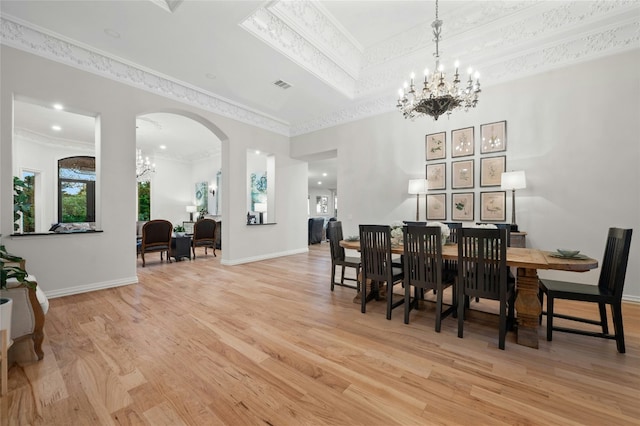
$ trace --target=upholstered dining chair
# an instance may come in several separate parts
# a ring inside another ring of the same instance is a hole
[[[147,221],[143,226],[142,231],[142,237],[140,247],[140,253],[142,260],[142,266],[145,267],[145,253],[154,252],[160,252],[160,259],[163,260],[163,253],[166,253],[168,262],[170,262],[172,231],[173,227],[170,221],[159,219]]]
[[[393,289],[394,285],[403,281],[404,273],[401,267],[395,267],[392,260],[390,226],[386,225],[360,225],[359,229],[362,269],[361,296],[361,312],[366,313],[367,293],[367,283],[370,279],[372,283],[372,292],[374,288],[378,295],[381,283],[386,283],[387,290],[386,299],[387,304],[386,313],[386,318],[390,321],[393,309],[404,303],[404,297],[394,303],[393,298]]]
[[[327,225],[327,235],[330,244],[331,258],[331,291],[334,291],[334,286],[338,285],[351,288],[355,288],[360,292],[360,284],[357,277],[360,275],[361,263],[360,258],[345,255],[345,249],[338,244],[343,238],[342,224],[341,221],[329,221]],[[347,267],[355,269],[355,278],[345,277],[345,270]],[[336,267],[341,266],[341,277],[340,282],[335,282]],[[345,284],[345,280],[351,281],[355,281],[356,285]]]
[[[623,327],[621,303],[632,234],[632,229],[609,228],[603,261],[597,286],[593,285],[544,279],[539,280],[539,293],[541,304],[543,304],[544,295],[547,294],[547,310],[542,312],[547,316],[547,340],[551,342],[553,330],[558,331],[616,340],[617,349],[619,353],[625,353],[625,345]],[[555,299],[562,299],[586,302],[597,303],[599,308],[600,321],[556,313],[554,306]],[[554,318],[560,318],[600,326],[603,332],[599,332],[554,326]],[[609,334],[606,308],[607,304],[611,306],[614,329],[614,335]]]
[[[423,298],[424,290],[434,290],[436,295],[436,309],[435,332],[441,332],[441,320],[455,311],[455,294],[452,294],[452,299],[450,307],[443,311],[443,290],[455,283],[455,276],[446,276],[443,268],[442,249],[441,228],[437,227],[413,226],[403,226],[404,258],[404,285],[405,289],[404,302],[404,323],[409,325],[409,314],[411,310],[418,307],[419,300]],[[414,287],[414,297],[411,301],[411,287]],[[443,274],[447,279],[443,278]]]
[[[194,260],[196,257],[196,247],[205,247],[205,255],[207,255],[207,249],[212,247],[214,257],[217,257],[216,252],[216,234],[217,224],[215,220],[205,218],[197,221],[194,225],[194,229],[192,237],[192,249]]]
[[[515,284],[508,280],[508,271],[506,263],[507,242],[505,229],[460,228],[458,235],[458,279],[457,283],[458,337],[462,338],[464,325],[465,309],[468,305],[468,297],[475,297],[499,300],[499,348],[504,350],[506,333],[509,320],[512,324],[515,316]]]

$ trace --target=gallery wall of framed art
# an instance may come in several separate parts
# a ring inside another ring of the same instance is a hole
[[[451,130],[449,136],[447,131],[425,134],[425,174],[429,192],[426,197],[427,220],[446,220],[471,222],[478,220],[485,222],[506,222],[506,192],[500,190],[502,173],[507,172],[507,120],[501,120],[463,127]]]

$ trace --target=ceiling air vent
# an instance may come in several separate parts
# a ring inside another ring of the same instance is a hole
[[[287,89],[291,87],[292,86],[288,83],[282,80],[278,80],[274,82],[275,85],[283,89]]]

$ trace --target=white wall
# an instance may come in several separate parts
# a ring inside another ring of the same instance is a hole
[[[631,52],[483,89],[478,107],[466,113],[460,111],[434,122],[431,118],[421,118],[413,122],[403,119],[400,113],[390,113],[293,138],[291,152],[295,158],[337,148],[339,209],[345,235],[357,234],[359,223],[390,223],[397,220],[412,220],[415,216],[415,197],[407,194],[408,179],[425,176],[424,145],[425,134],[447,131],[447,215],[451,219],[451,130],[475,126],[476,152],[479,151],[478,137],[480,124],[507,120],[507,170],[526,170],[527,188],[516,193],[517,217],[521,230],[526,231],[528,246],[544,249],[574,247],[601,260],[608,228],[614,226],[634,229],[625,289],[625,298],[640,300],[640,81],[640,49]],[[539,275],[592,283],[597,282],[599,270],[581,274],[574,273],[541,271]],[[478,152],[475,156],[476,208],[475,217],[479,219],[479,161],[481,156]],[[507,222],[510,218],[511,203],[507,199]],[[421,218],[425,215],[422,203]]]
[[[228,195],[223,204],[224,221],[222,237],[222,263],[233,264],[308,250],[306,232],[306,163],[289,158],[288,138],[105,78],[2,45],[0,69],[0,230],[8,250],[26,258],[28,270],[37,276],[39,283],[49,296],[55,296],[136,282],[135,223],[136,213],[135,156],[135,121],[137,116],[153,112],[177,112],[198,120],[212,130],[222,142],[223,193]],[[97,144],[99,215],[102,233],[84,234],[10,237],[12,230],[12,99],[14,94],[48,102],[59,102],[83,111],[90,111],[98,114],[100,132]],[[246,227],[245,195],[246,167],[246,149],[250,146],[276,155],[277,193],[282,195],[276,200],[279,224],[270,226]],[[188,201],[185,195],[171,217],[185,217],[184,207]],[[189,172],[190,186],[194,183]],[[157,161],[158,169],[163,163]]]

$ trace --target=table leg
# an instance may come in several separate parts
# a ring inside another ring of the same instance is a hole
[[[515,306],[517,313],[517,320],[518,324],[517,335],[517,343],[526,346],[537,349],[538,347],[538,338],[539,316],[541,313],[541,305],[538,296],[539,288],[537,270],[526,268],[518,268],[517,285],[517,296]]]

